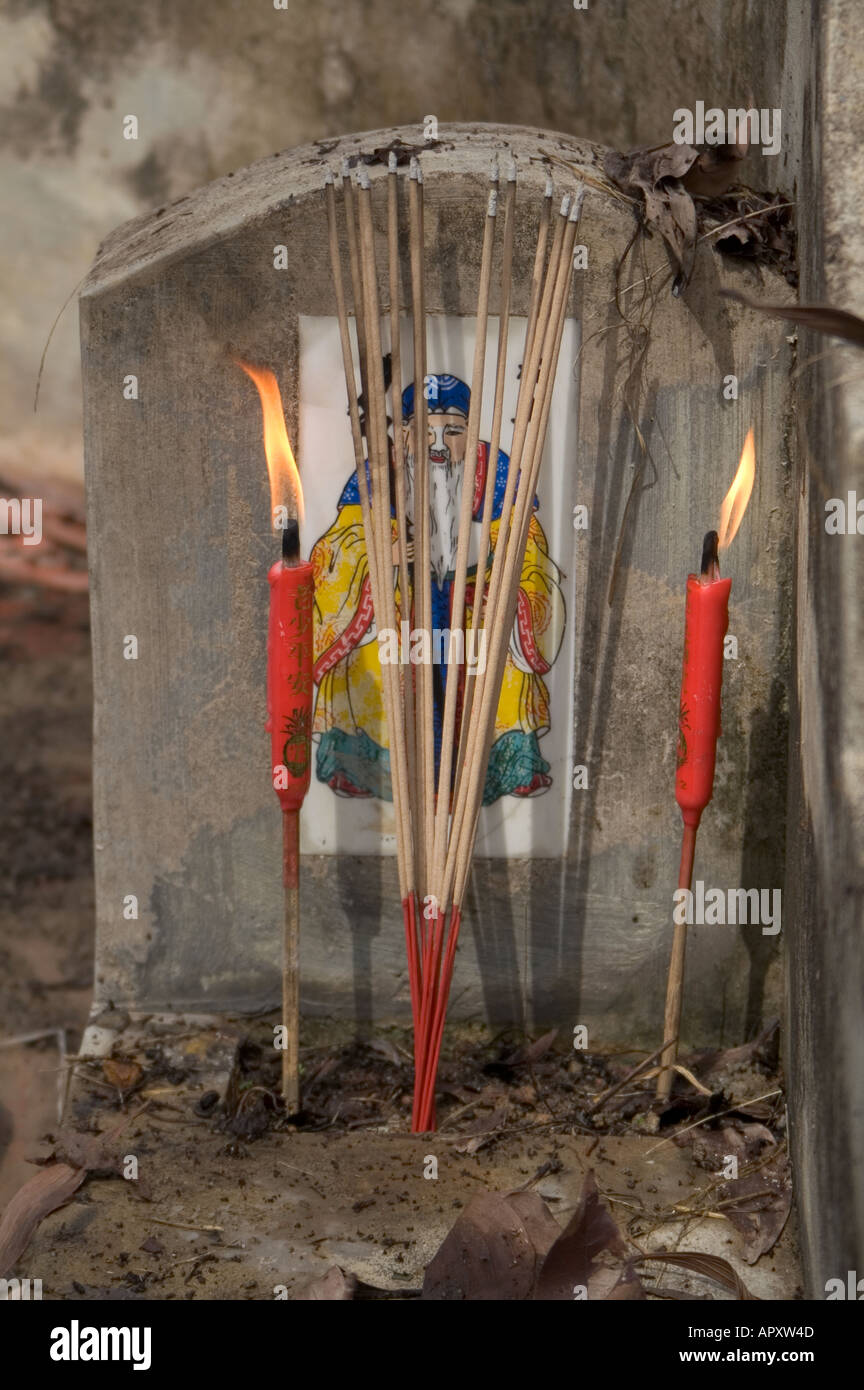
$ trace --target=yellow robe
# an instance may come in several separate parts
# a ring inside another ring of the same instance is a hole
[[[332,526],[316,543],[311,554],[315,580],[314,649],[317,689],[313,731],[319,742],[317,771],[321,781],[339,773],[365,792],[391,799],[387,727],[382,694],[378,645],[368,590],[368,567],[360,505],[342,505]],[[546,538],[536,516],[532,516],[520,583],[520,606],[506,658],[484,798],[486,803],[527,786],[539,775],[538,791],[548,784],[548,764],[542,759],[536,742],[550,727],[549,696],[542,674],[556,661],[563,639],[565,611],[560,572],[549,556]],[[500,522],[492,520],[489,542],[494,553]],[[397,622],[402,618],[400,596],[397,588]],[[487,588],[492,566],[491,552],[486,569]],[[469,571],[469,586],[473,594],[474,575]],[[473,610],[470,600],[465,607],[469,619]],[[396,521],[390,522],[395,542]]]

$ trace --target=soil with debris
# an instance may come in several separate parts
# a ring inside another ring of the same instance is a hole
[[[436,1134],[410,1135],[411,1062],[407,1032],[394,1029],[358,1041],[344,1024],[310,1023],[303,1055],[304,1112],[287,1118],[280,1105],[272,1020],[132,1019],[109,1010],[99,1021],[111,1055],[78,1060],[66,1125],[43,1146],[41,1176],[65,1169],[81,1182],[66,1205],[44,1217],[26,1252],[27,1269],[40,1271],[45,1296],[58,1299],[323,1298],[554,1298],[564,1229],[565,1272],[583,1269],[587,1297],[792,1298],[801,1297],[785,1139],[785,1115],[775,1067],[776,1028],[745,1047],[690,1058],[670,1101],[657,1103],[651,1070],[628,1081],[635,1055],[570,1056],[553,1033],[534,1040],[484,1036],[480,1028],[453,1028],[441,1070]],[[586,1261],[584,1241],[599,1221],[609,1259]],[[515,1220],[526,1228],[518,1250],[507,1255]],[[514,1205],[513,1192],[534,1193],[539,1200]],[[490,1242],[502,1255],[488,1265],[483,1254]],[[10,1235],[0,1222],[0,1259]]]
[[[58,1085],[65,1049],[75,1051],[87,1018],[92,991],[94,913],[91,801],[91,737],[92,707],[88,601],[86,593],[55,592],[36,586],[7,585],[0,577],[0,714],[4,735],[0,748],[0,844],[0,1127],[0,1206],[30,1172],[23,1158],[28,1144],[50,1123],[56,1123]],[[24,1047],[14,1044],[15,1037],[42,1032],[48,1035]]]

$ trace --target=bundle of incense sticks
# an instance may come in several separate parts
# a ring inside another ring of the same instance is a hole
[[[499,215],[498,167],[493,165],[484,222],[465,460],[466,473],[477,460],[497,226],[503,220],[499,266],[499,322],[490,448],[472,610],[473,650],[485,650],[485,665],[466,666],[466,605],[474,489],[473,470],[463,479],[451,609],[451,638],[436,779],[432,668],[428,661],[413,667],[381,662],[381,672],[396,830],[397,865],[405,929],[415,1040],[415,1082],[412,1128],[418,1133],[435,1128],[435,1082],[461,919],[508,648],[517,610],[520,583],[571,284],[574,242],[585,189],[580,184],[553,215],[551,179],[541,204],[516,412],[499,530],[487,586],[492,511],[505,391],[516,199],[516,166],[511,161]],[[368,171],[343,165],[341,182],[361,397],[353,355],[333,175],[327,173],[326,195],[329,241],[371,593],[377,630],[400,631],[403,618],[428,635],[432,652],[429,479],[426,463],[427,403],[424,388],[427,373],[423,177],[418,161],[412,160],[407,181],[414,389],[414,497],[410,546],[403,433],[400,322],[400,175],[391,153],[386,198],[390,387],[386,385],[382,349],[382,314],[373,230],[372,193]]]

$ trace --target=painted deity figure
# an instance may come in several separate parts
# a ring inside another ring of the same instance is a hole
[[[312,549],[315,583],[314,639],[316,698],[313,727],[316,744],[316,776],[339,796],[392,798],[386,715],[356,470],[343,489],[334,521]],[[541,753],[540,740],[550,729],[549,694],[544,678],[558,655],[563,640],[565,609],[560,572],[550,555],[535,500],[520,581],[517,610],[509,642],[483,799],[486,806],[506,795],[532,798],[551,786],[550,766]],[[485,566],[487,592],[501,519],[508,464],[504,451],[490,462],[488,442],[479,442],[473,472],[466,472],[466,442],[470,389],[454,375],[440,374],[426,379],[428,438],[423,465],[428,469],[432,627],[442,632],[451,629],[452,593],[463,485],[473,488],[472,530],[466,598],[466,625],[472,616],[478,564]],[[409,536],[414,524],[414,480],[417,464],[413,384],[402,395]],[[448,674],[446,641],[441,662],[433,666],[436,776]],[[496,467],[488,554],[478,556],[488,467]],[[396,585],[397,619],[416,625],[412,594],[403,595]],[[392,508],[394,563],[397,552],[396,517]]]

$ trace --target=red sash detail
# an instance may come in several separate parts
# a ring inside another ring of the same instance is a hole
[[[324,676],[349,655],[362,639],[374,618],[374,608],[372,600],[370,580],[368,574],[363,582],[359,604],[354,616],[340,636],[320,657],[313,668],[313,680],[319,685]]]
[[[550,665],[543,659],[538,650],[534,636],[530,603],[524,591],[520,589],[518,593],[517,618],[519,636],[523,654],[533,671],[541,675],[546,674],[550,669]]]
[[[475,471],[474,490],[472,509],[472,517],[476,518],[484,500],[488,462],[488,447],[485,442],[479,441],[477,448],[477,462]]]

